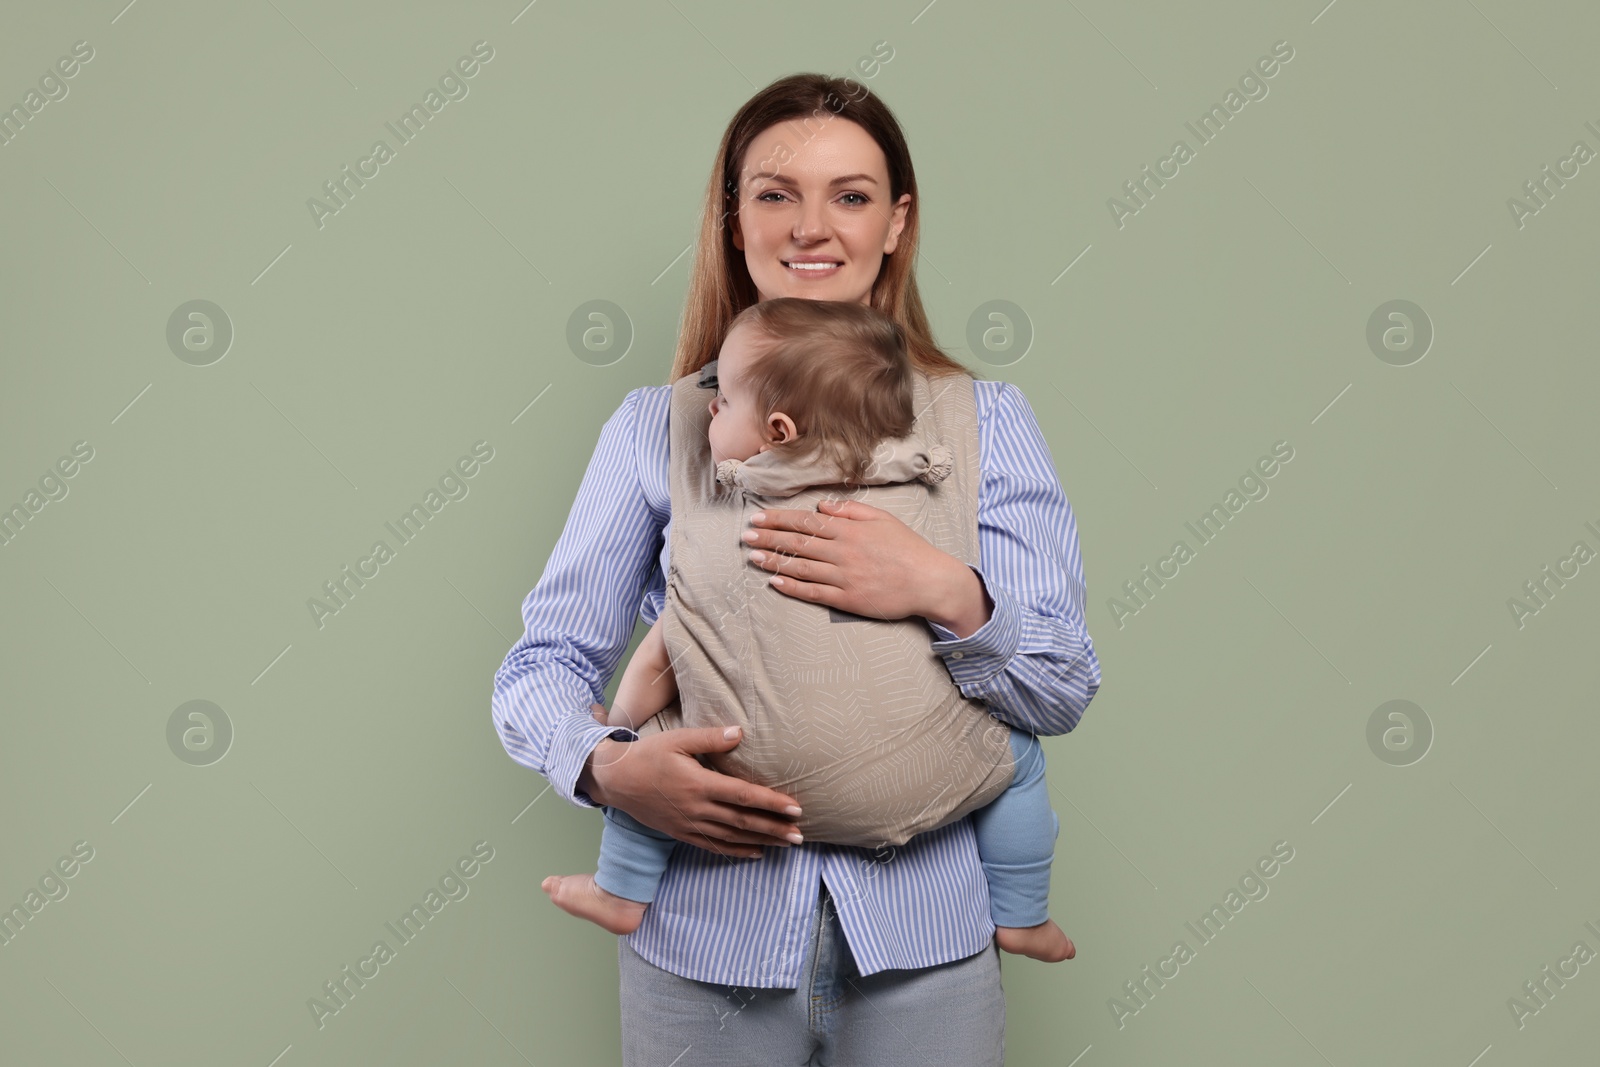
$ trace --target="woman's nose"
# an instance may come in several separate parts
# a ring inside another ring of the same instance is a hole
[[[814,241],[826,238],[829,234],[824,205],[813,201],[801,205],[796,221],[794,236],[797,240]]]
[[[717,412],[717,403],[716,398],[713,398],[708,405],[708,412],[714,417]]]

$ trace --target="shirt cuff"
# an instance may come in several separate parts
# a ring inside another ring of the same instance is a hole
[[[576,787],[577,780],[589,756],[601,741],[608,738],[619,741],[637,741],[640,735],[626,727],[610,727],[596,721],[586,709],[560,721],[551,742],[545,776],[561,795],[576,806],[590,808],[599,806],[587,794]]]
[[[969,689],[982,686],[1005,668],[1020,646],[1022,621],[1018,604],[1007,591],[990,587],[977,569],[973,567],[994,606],[989,619],[973,633],[960,639],[951,630],[931,621],[927,622],[936,637],[931,648],[944,659],[953,679],[966,695],[973,696]]]

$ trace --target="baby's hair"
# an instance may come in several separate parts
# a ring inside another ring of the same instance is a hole
[[[763,422],[775,410],[790,415],[798,434],[792,441],[772,444],[771,449],[795,459],[810,460],[825,446],[833,451],[850,483],[860,480],[868,471],[875,448],[881,440],[909,435],[914,425],[912,370],[903,329],[886,315],[861,303],[774,297],[747,307],[730,322],[729,331],[745,323],[756,333],[748,383]]]

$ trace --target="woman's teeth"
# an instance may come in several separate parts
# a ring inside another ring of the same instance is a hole
[[[820,262],[810,262],[804,263],[790,262],[785,265],[791,269],[802,270],[824,270],[833,269],[841,264],[831,262],[822,263]]]

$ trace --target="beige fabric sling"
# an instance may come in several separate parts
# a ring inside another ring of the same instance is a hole
[[[745,463],[712,464],[707,437],[709,394],[699,383],[715,376],[714,362],[701,376],[689,375],[674,383],[670,413],[671,543],[663,633],[680,691],[679,702],[642,725],[641,735],[676,726],[742,726],[744,739],[733,751],[701,757],[711,768],[794,796],[804,811],[797,827],[807,840],[868,847],[903,844],[910,836],[947,824],[994,800],[1013,778],[1009,728],[956,688],[921,617],[886,621],[849,614],[785,595],[768,585],[769,573],[750,563],[741,536],[754,512],[771,507],[814,510],[819,499],[854,498],[893,514],[937,547],[971,565],[979,563],[977,507],[979,447],[973,381],[965,375],[931,378],[915,373],[915,427],[908,437],[879,448],[867,486],[840,486],[837,464],[823,457],[802,470],[767,451]]]

